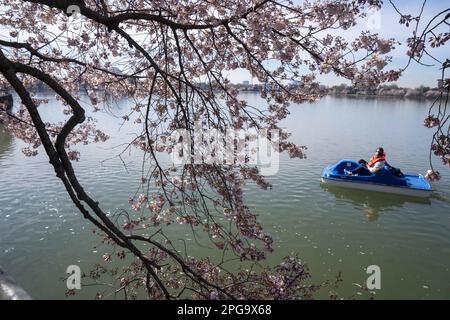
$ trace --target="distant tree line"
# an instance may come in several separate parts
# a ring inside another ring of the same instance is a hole
[[[438,86],[433,88],[426,86],[420,86],[416,88],[402,88],[395,84],[381,85],[375,88],[368,88],[362,89],[349,85],[344,84],[340,84],[328,88],[328,93],[334,95],[352,95],[369,96],[392,97],[419,98],[425,98],[434,99],[440,95],[441,90]]]

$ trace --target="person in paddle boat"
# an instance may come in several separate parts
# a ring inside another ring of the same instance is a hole
[[[377,172],[383,168],[386,163],[386,155],[383,148],[379,147],[369,161],[368,163],[363,159],[359,160],[359,167],[352,170],[344,170],[344,173],[352,175],[363,175],[367,176]]]

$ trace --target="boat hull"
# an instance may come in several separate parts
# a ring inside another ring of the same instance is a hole
[[[357,189],[362,190],[382,192],[386,193],[403,195],[417,197],[427,197],[431,195],[431,190],[419,189],[415,189],[406,187],[398,186],[392,186],[377,184],[361,182],[351,181],[340,179],[326,178],[322,177],[321,182],[326,184],[331,185],[347,188]]]

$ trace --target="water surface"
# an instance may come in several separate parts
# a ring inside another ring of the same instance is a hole
[[[308,146],[307,159],[299,160],[282,156],[279,173],[269,178],[273,185],[273,190],[263,192],[251,186],[248,187],[247,202],[258,213],[265,228],[274,235],[276,251],[269,257],[270,264],[295,251],[309,265],[315,282],[333,279],[340,271],[344,280],[339,289],[341,296],[348,297],[358,293],[358,284],[365,283],[367,266],[375,264],[381,267],[381,288],[374,295],[379,298],[395,299],[450,298],[450,187],[449,171],[435,159],[436,167],[442,174],[442,180],[433,184],[435,191],[432,197],[427,200],[325,187],[318,182],[322,167],[344,158],[368,158],[378,146],[383,146],[392,165],[400,167],[403,172],[424,173],[428,168],[428,151],[433,131],[422,126],[430,102],[417,100],[343,98],[327,97],[313,104],[292,105],[290,117],[283,122],[283,126],[290,131],[294,142]],[[43,153],[34,158],[27,158],[19,151],[25,145],[0,129],[0,265],[11,274],[36,298],[64,298],[65,284],[61,279],[68,265],[77,264],[87,273],[109,248],[99,244],[99,240],[92,233],[92,226],[84,220],[69,199]],[[90,145],[82,148],[82,158],[75,166],[81,181],[106,212],[114,212],[119,208],[127,207],[127,198],[135,192],[139,181],[142,155],[139,151],[124,155],[125,167],[120,159],[114,157],[121,148],[112,148],[132,139],[127,127],[121,127],[121,116],[126,113],[127,101],[98,116],[111,140],[104,144]],[[45,117],[51,117],[61,106],[52,99],[50,104],[41,110]],[[242,95],[251,104],[262,107],[263,103],[253,92]],[[76,296],[86,298],[93,298],[96,288],[84,288]],[[192,242],[192,237],[187,233],[184,238]],[[328,293],[321,293],[320,297],[326,298]],[[201,248],[193,250],[202,253]]]

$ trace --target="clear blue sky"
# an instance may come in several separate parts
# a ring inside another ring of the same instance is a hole
[[[390,66],[393,69],[403,68],[407,63],[408,59],[406,55],[406,39],[411,36],[415,25],[410,25],[409,28],[398,23],[399,17],[388,0],[384,0],[384,5],[380,11],[370,18],[359,21],[357,26],[344,32],[339,31],[340,35],[348,39],[351,39],[358,35],[361,31],[370,29],[371,32],[378,33],[385,38],[394,38],[401,43],[396,49],[389,54],[393,60]],[[423,85],[435,87],[440,74],[438,63],[426,57],[423,62],[435,65],[432,67],[426,67],[413,62],[397,82],[398,85],[404,87],[416,87]],[[420,31],[435,14],[450,7],[450,1],[444,0],[427,0],[419,29]],[[402,13],[408,13],[414,16],[418,15],[423,1],[392,0]],[[244,70],[237,70],[228,74],[231,81],[237,83],[251,79],[249,73]],[[330,85],[350,82],[330,74],[318,77],[323,84]],[[431,51],[440,61],[445,60],[445,58],[450,58],[448,44],[447,47],[436,48]],[[438,30],[443,31],[450,32],[450,28],[446,26]],[[369,11],[369,16],[373,13]]]

